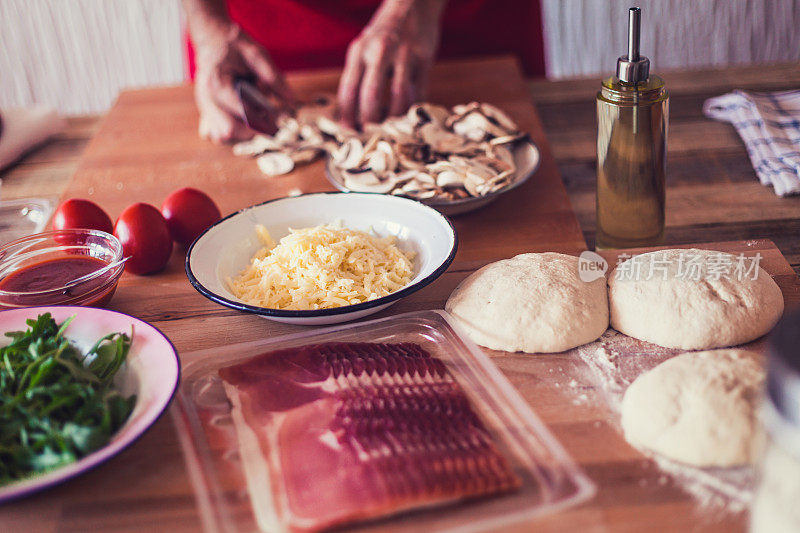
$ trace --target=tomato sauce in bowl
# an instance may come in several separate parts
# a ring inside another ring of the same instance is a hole
[[[114,236],[98,230],[58,230],[34,235],[15,241],[0,248],[0,307],[12,308],[45,305],[77,305],[103,307],[111,300],[124,267],[118,263],[122,258],[122,246]]]

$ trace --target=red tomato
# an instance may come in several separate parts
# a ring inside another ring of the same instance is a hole
[[[122,243],[124,256],[130,257],[126,264],[126,270],[135,274],[150,274],[162,270],[167,264],[171,254],[173,244],[166,222],[161,214],[154,206],[144,203],[135,203],[125,209],[120,215],[114,227],[114,234]]]
[[[71,198],[62,203],[55,212],[53,219],[52,226],[54,230],[71,229],[92,229],[104,231],[111,234],[113,230],[113,224],[111,219],[102,208],[93,202],[83,199],[75,198]]]
[[[197,189],[187,187],[175,191],[166,198],[161,208],[161,212],[167,222],[171,234],[174,240],[187,247],[206,229],[221,218],[220,211],[212,199],[203,192]]]

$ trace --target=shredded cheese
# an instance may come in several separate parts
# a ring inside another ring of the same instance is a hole
[[[235,296],[246,303],[272,309],[311,310],[331,308],[356,304],[382,297],[395,292],[409,283],[413,275],[413,252],[404,252],[397,247],[395,237],[376,237],[360,231],[329,225],[293,230],[276,244],[265,227],[258,225],[256,231],[264,247],[253,256],[249,266],[234,278],[227,280],[230,289]]]

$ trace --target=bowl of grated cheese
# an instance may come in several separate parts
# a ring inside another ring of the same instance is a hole
[[[447,269],[457,252],[457,235],[449,220],[434,209],[407,198],[370,193],[315,193],[268,201],[236,212],[207,229],[190,247],[187,253],[185,269],[192,286],[204,296],[219,304],[281,322],[304,325],[333,324],[357,319],[381,310],[431,283]]]

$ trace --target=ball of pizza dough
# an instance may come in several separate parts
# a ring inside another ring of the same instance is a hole
[[[772,329],[782,314],[784,303],[781,291],[769,274],[747,257],[743,262],[736,256],[718,251],[691,249],[672,249],[641,254],[619,264],[609,277],[610,325],[626,335],[667,347],[691,350],[718,348],[745,343],[764,335]]]
[[[601,277],[590,282],[582,281],[578,274],[578,257],[557,253],[527,253],[486,265],[468,277],[453,291],[446,304],[446,309],[464,329],[473,342],[488,348],[512,352],[520,351],[529,353],[560,352],[597,339],[608,328],[608,305],[605,278]]]
[[[764,372],[758,354],[738,349],[683,353],[668,360],[638,377],[625,392],[621,406],[622,426],[626,440],[635,446],[647,449],[674,460],[700,467],[725,467],[750,463],[758,453],[762,438],[755,412],[764,379]]]

